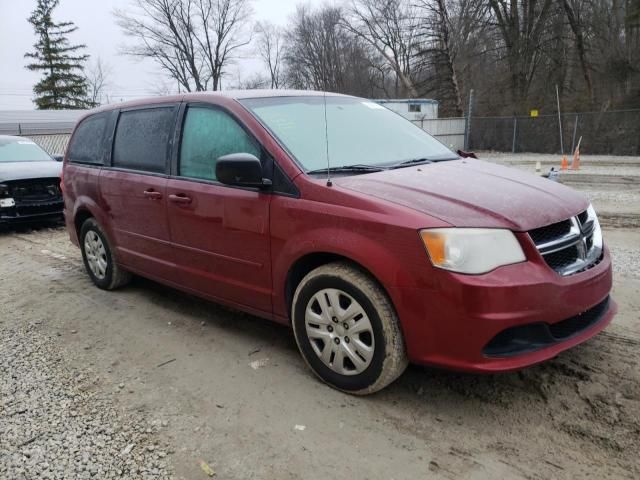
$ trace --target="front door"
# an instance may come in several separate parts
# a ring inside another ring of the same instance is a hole
[[[216,181],[214,161],[221,156],[233,153],[251,153],[260,158],[262,150],[256,140],[244,130],[234,118],[224,111],[212,106],[192,105],[187,107],[183,123],[176,176],[168,180],[167,189],[168,214],[177,267],[184,286],[209,296],[267,313],[271,313],[271,271],[269,225],[269,205],[271,196],[256,189],[247,189],[225,186]]]
[[[120,113],[114,139],[111,165],[102,170],[100,177],[100,193],[110,222],[119,261],[126,267],[154,278],[172,281],[175,273],[167,213],[167,200],[166,195],[168,160],[170,152],[170,140],[173,136],[177,106],[171,105],[123,111]]]

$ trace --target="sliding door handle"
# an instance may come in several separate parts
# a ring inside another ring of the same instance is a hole
[[[169,200],[174,203],[184,205],[191,204],[192,200],[192,198],[183,194],[172,194],[170,195],[169,196]]]

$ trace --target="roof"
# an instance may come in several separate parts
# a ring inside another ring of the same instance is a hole
[[[311,90],[275,89],[255,89],[251,90],[233,90],[210,92],[196,92],[184,95],[186,99],[190,96],[195,95],[208,94],[218,96],[222,96],[234,99],[265,98],[270,97],[285,97],[308,96],[349,96],[337,93]]]
[[[413,98],[409,99],[377,99],[371,100],[378,103],[398,103],[402,104],[406,103],[411,104],[439,104],[438,100],[419,98]]]

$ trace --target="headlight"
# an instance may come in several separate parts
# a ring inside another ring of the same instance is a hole
[[[593,236],[593,246],[599,249],[603,249],[603,239],[601,227],[598,220],[595,210],[591,204],[590,204],[587,210],[588,216],[590,220],[594,222]]]
[[[480,274],[489,272],[500,266],[523,262],[527,259],[519,243],[512,232],[508,230],[496,229],[466,228],[440,228],[436,229],[427,229],[419,231],[432,263],[436,267],[456,272],[468,274]]]

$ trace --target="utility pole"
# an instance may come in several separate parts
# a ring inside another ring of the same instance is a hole
[[[471,122],[472,110],[474,95],[474,91],[472,88],[469,93],[469,102],[465,125],[464,149],[468,151],[470,148],[469,142],[470,140]]]

